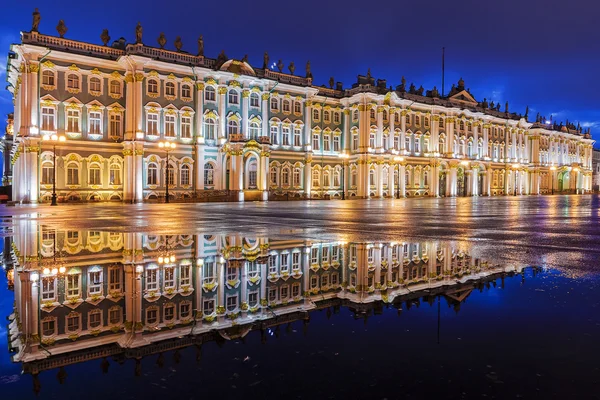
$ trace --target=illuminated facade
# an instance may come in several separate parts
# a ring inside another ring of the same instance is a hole
[[[117,41],[110,47],[44,35],[35,30],[22,33],[22,43],[11,46],[14,57],[9,59],[8,81],[15,100],[13,146],[6,146],[12,167],[13,201],[48,202],[52,192],[54,157],[52,144],[41,139],[46,135],[66,136],[66,142],[56,145],[56,187],[59,201],[119,200],[137,202],[164,197],[167,180],[172,198],[201,200],[210,197],[233,200],[265,200],[283,195],[300,198],[332,197],[359,198],[405,196],[486,196],[515,194],[586,193],[592,189],[592,140],[590,134],[576,127],[527,121],[526,117],[483,101],[477,101],[461,79],[443,99],[435,89],[425,92],[403,83],[392,90],[385,81],[359,75],[357,83],[346,89],[331,80],[329,88],[314,85],[309,64],[303,76],[286,73],[269,69],[267,54],[263,68],[254,68],[246,60],[229,59],[222,54],[216,59],[204,57],[203,43],[197,55],[143,45],[140,31],[136,44]],[[167,140],[178,145],[168,156],[157,144]]]
[[[29,373],[72,363],[122,353],[124,349],[151,348],[142,353],[147,354],[214,340],[215,331],[224,339],[238,338],[253,329],[259,329],[309,317],[309,311],[344,304],[360,313],[385,304],[399,305],[409,299],[417,300],[424,295],[443,295],[460,304],[477,284],[520,271],[521,267],[492,265],[472,254],[471,244],[454,244],[431,241],[411,242],[358,242],[282,240],[244,237],[237,235],[153,235],[84,231],[56,231],[24,221],[16,230],[13,242],[6,250],[15,265],[15,309],[9,328],[10,347],[16,352],[12,360],[26,363]]]

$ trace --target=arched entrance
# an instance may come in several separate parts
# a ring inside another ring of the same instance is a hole
[[[439,177],[438,191],[440,196],[446,196],[446,186],[447,170],[442,166],[440,166]]]
[[[570,183],[569,180],[569,171],[564,171],[558,174],[558,191],[560,192],[567,191],[569,188]]]

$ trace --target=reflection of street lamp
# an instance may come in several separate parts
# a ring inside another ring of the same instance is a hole
[[[157,259],[158,264],[163,265],[174,263],[176,260],[176,258],[174,254],[169,248],[169,240],[167,236],[165,234],[165,250]]]
[[[60,136],[54,134],[52,135],[44,135],[43,138],[44,141],[51,141],[53,148],[53,190],[52,195],[51,206],[57,206],[56,183],[56,142],[64,142],[66,139],[66,137],[62,135]]]
[[[176,144],[172,142],[166,141],[162,141],[158,143],[159,148],[164,148],[166,152],[166,166],[165,185],[166,189],[165,196],[165,203],[169,203],[169,155],[170,149],[174,149],[176,146]]]
[[[517,177],[518,169],[520,165],[518,164],[513,164],[512,167],[514,169],[515,173],[515,179],[514,186],[515,184],[514,191],[514,196],[517,196]]]
[[[400,197],[400,188],[399,184],[400,180],[400,162],[404,161],[404,158],[400,156],[396,156],[395,158],[394,156],[394,161],[396,162],[398,174],[397,177],[397,191],[396,189],[397,195],[397,199],[401,198]]]
[[[339,154],[339,156],[342,160],[342,167],[341,176],[342,186],[341,184],[342,190],[342,200],[345,200],[345,171],[346,161],[349,157],[349,155],[345,153],[343,153]]]
[[[553,196],[554,192],[554,175],[557,168],[556,166],[551,166],[550,169],[552,171],[551,176],[551,193]]]

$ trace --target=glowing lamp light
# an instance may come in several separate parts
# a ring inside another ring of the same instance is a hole
[[[57,268],[53,268],[52,271],[52,275],[56,275],[58,273],[58,269]]]
[[[460,162],[462,163],[461,164],[466,166],[467,164],[468,166],[469,162],[465,160]]]
[[[579,168],[575,167],[577,168],[574,168],[575,173],[576,172],[579,172]]]
[[[397,157],[394,157],[394,161],[399,162],[400,162],[404,161],[404,157],[399,156],[395,156]]]
[[[44,135],[43,135],[42,139],[45,141],[50,140],[50,135],[46,134]]]
[[[159,256],[158,259],[158,263],[162,264],[164,260],[165,259],[161,256]]]
[[[514,164],[513,163],[512,168],[516,169],[519,168],[520,165],[518,164]]]
[[[170,259],[171,263],[175,262],[176,259],[174,255],[171,255],[169,259]]]
[[[58,140],[58,136],[56,134],[52,134],[51,136],[51,140],[53,141],[57,141]]]
[[[62,265],[59,269],[59,273],[64,274],[66,270],[67,269],[63,266]]]
[[[136,273],[142,273],[144,268],[142,268],[144,267],[139,265],[137,266],[136,267]]]
[[[61,135],[59,138],[59,142],[63,142],[66,141],[66,137]]]
[[[39,279],[39,274],[35,273],[33,273],[32,275],[31,273],[31,278],[32,282],[37,282]]]
[[[44,268],[42,272],[43,272],[44,275],[46,275],[50,274],[50,269],[48,268]]]
[[[551,165],[550,170],[555,171],[557,170],[557,167],[556,166],[552,166]]]

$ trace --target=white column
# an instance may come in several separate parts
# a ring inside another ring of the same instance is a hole
[[[247,88],[242,91],[242,125],[241,127],[244,138],[249,138],[249,130],[248,132],[249,127],[248,122],[249,102],[249,98],[250,92]]]
[[[305,151],[309,151],[311,148],[312,140],[311,142],[312,130],[312,101],[309,100],[305,101],[304,128],[304,147]]]
[[[377,106],[376,112],[377,124],[377,129],[376,142],[375,144],[376,150],[374,150],[378,153],[383,152],[383,115],[384,107],[382,106]]]
[[[262,136],[266,137],[270,137],[269,133],[270,125],[269,127],[268,106],[269,94],[270,93],[266,92],[261,95],[262,101],[262,105],[261,109],[262,117]]]
[[[227,136],[226,124],[227,120],[226,109],[226,99],[227,87],[221,85],[218,89],[218,101],[219,123],[219,128],[218,137],[219,139],[226,138]]]
[[[405,181],[406,173],[405,175],[406,168],[406,164],[407,163],[404,162],[400,163],[399,172],[399,186],[400,196],[402,197],[406,197],[406,179]]]

